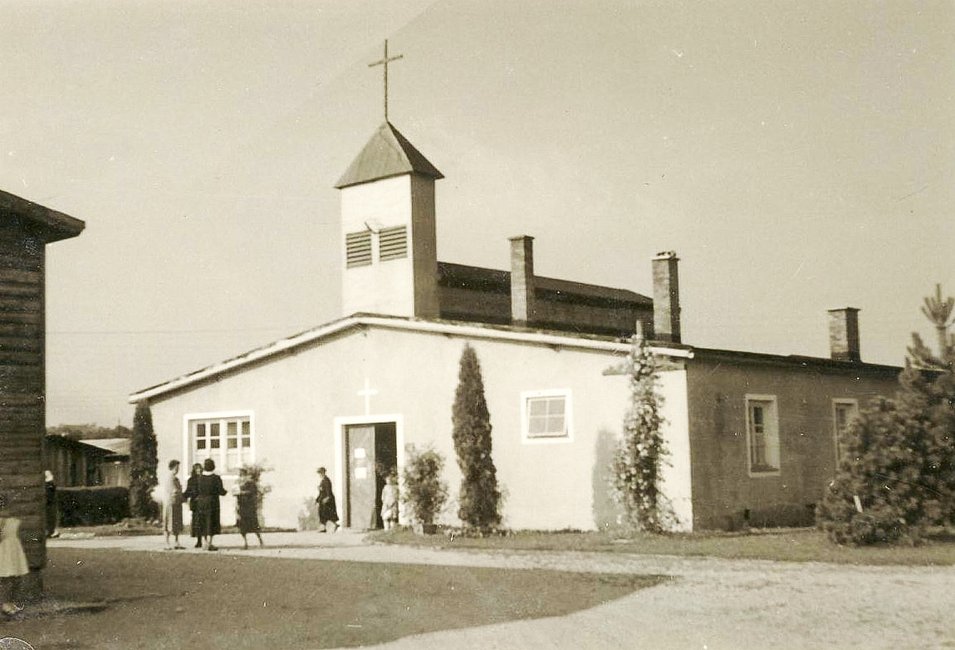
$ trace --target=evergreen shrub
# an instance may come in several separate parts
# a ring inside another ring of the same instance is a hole
[[[59,523],[61,527],[82,526],[89,526],[115,523],[129,517],[129,491],[127,487],[107,486],[95,486],[91,487],[58,487],[57,492],[57,506],[59,510]]]
[[[407,461],[403,470],[403,488],[400,492],[401,501],[410,509],[412,518],[417,524],[432,525],[446,503],[448,496],[448,485],[441,478],[445,460],[438,452],[429,447],[419,451],[412,444],[406,447]]]

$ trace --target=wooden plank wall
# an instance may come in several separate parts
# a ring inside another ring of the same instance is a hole
[[[44,359],[45,337],[44,308],[44,243],[39,237],[24,230],[14,220],[0,227],[0,488],[9,501],[8,514],[21,520],[21,539],[31,568],[38,581],[37,570],[43,567],[46,559],[44,515],[45,505],[42,453],[45,424],[45,374]]]

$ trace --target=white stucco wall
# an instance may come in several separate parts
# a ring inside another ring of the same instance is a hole
[[[446,477],[453,498],[461,482],[451,436],[451,413],[464,337],[369,327],[345,332],[322,342],[195,387],[168,398],[152,400],[152,413],[159,444],[160,465],[184,455],[184,418],[193,413],[244,411],[253,412],[255,460],[275,468],[264,479],[273,487],[264,504],[265,525],[295,527],[307,500],[315,498],[316,467],[328,466],[340,501],[343,493],[340,429],[345,422],[398,419],[399,443],[432,444],[446,458]],[[493,431],[493,456],[505,495],[504,525],[517,529],[595,529],[601,502],[606,499],[606,450],[620,430],[628,393],[625,376],[605,376],[603,371],[623,358],[616,353],[516,342],[479,339],[470,341],[481,363]],[[693,522],[689,506],[689,456],[686,420],[686,383],[683,371],[670,371],[663,376],[672,466],[666,472],[667,487],[681,520]],[[526,391],[569,390],[573,412],[571,440],[528,442],[522,436],[521,397]],[[230,496],[223,500],[223,523],[234,522],[234,503]],[[358,394],[366,382],[376,392],[370,399],[370,416],[365,411],[365,398]],[[450,504],[442,520],[457,524],[455,502]]]
[[[661,412],[665,420],[663,432],[669,454],[668,463],[662,468],[663,488],[675,516],[674,530],[689,532],[693,529],[692,491],[690,453],[688,396],[687,389],[687,371],[683,369],[666,371],[660,374],[660,392],[664,399]]]

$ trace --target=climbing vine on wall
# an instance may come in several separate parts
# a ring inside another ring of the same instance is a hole
[[[665,420],[659,412],[664,400],[658,389],[659,380],[657,363],[644,337],[638,332],[632,339],[632,344],[625,366],[630,392],[630,398],[623,425],[623,434],[616,448],[612,465],[612,480],[616,498],[624,509],[628,524],[638,530],[654,533],[665,533],[672,518],[672,513],[662,489],[662,469],[667,461],[668,452],[661,430]]]

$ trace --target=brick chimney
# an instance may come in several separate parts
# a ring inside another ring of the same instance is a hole
[[[654,336],[655,340],[677,343],[681,343],[680,311],[678,269],[678,259],[674,251],[663,251],[652,259],[653,287],[653,314]]]
[[[511,267],[510,277],[511,303],[511,319],[513,324],[525,326],[534,322],[535,310],[535,285],[533,255],[533,236],[522,235],[509,238],[511,245],[510,249]]]
[[[858,317],[859,309],[850,307],[828,310],[829,317],[829,332],[830,354],[833,360],[861,362]]]

